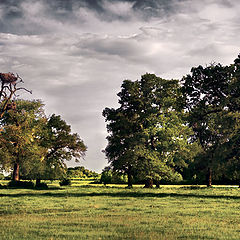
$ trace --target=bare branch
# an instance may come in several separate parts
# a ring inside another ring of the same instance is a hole
[[[32,90],[29,90],[23,87],[19,87],[21,88],[16,88],[16,91],[20,90],[24,90],[30,93],[31,94],[32,94]]]

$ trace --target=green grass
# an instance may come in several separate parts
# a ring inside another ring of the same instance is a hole
[[[194,188],[179,186],[165,186],[159,189],[144,189],[140,186],[126,190],[124,185],[113,185],[106,187],[99,185],[86,185],[87,182],[75,183],[70,187],[56,188],[57,184],[55,182],[49,185],[53,189],[45,190],[17,189],[0,189],[0,239],[50,239],[147,239],[240,239],[240,190],[235,187]]]

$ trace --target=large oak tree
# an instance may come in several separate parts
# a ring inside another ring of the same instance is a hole
[[[160,179],[168,179],[180,177],[176,170],[180,169],[186,165],[186,156],[190,156],[185,152],[189,152],[189,146],[188,137],[191,132],[184,119],[184,113],[181,107],[181,93],[179,84],[177,80],[167,80],[157,77],[153,74],[144,74],[140,80],[135,81],[125,80],[122,85],[122,89],[118,94],[120,107],[116,109],[105,108],[102,115],[106,118],[109,135],[107,138],[108,144],[105,150],[106,155],[114,171],[120,171],[128,174],[128,186],[132,187],[132,178],[134,175],[146,180],[145,187],[152,187],[154,179],[157,183]]]
[[[185,97],[185,109],[188,114],[188,121],[194,132],[193,139],[199,142],[202,148],[202,155],[197,163],[199,169],[197,170],[205,169],[206,173],[208,187],[212,185],[212,171],[219,169],[219,167],[226,159],[219,157],[224,146],[229,145],[229,141],[234,135],[239,124],[239,103],[240,89],[239,85],[240,81],[239,74],[239,58],[236,59],[234,64],[228,66],[224,66],[220,64],[212,64],[205,67],[199,66],[191,69],[191,73],[182,79],[182,90]]]

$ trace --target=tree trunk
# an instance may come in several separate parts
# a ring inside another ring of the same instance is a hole
[[[12,180],[13,178],[13,181],[19,181],[20,180],[19,175],[19,164],[17,161],[15,164],[14,162],[13,176]]]
[[[212,172],[211,168],[208,168],[207,177],[207,187],[211,187],[212,185]]]
[[[155,180],[157,181],[156,182],[155,185],[156,183],[156,188],[160,188],[160,181]]]
[[[41,180],[42,179],[38,178],[36,180],[36,186],[39,186],[41,184]]]
[[[132,184],[133,179],[130,169],[127,174],[128,176],[128,188],[132,188],[133,187]]]
[[[153,188],[153,179],[149,178],[147,179],[146,180],[144,188]]]

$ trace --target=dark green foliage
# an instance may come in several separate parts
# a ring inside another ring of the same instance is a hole
[[[100,182],[104,184],[104,185],[112,183],[112,173],[109,169],[108,171],[103,171],[101,175]]]
[[[231,151],[234,144],[232,140],[236,138],[239,127],[240,119],[239,109],[240,89],[239,66],[236,59],[234,64],[227,66],[223,66],[220,64],[213,64],[204,68],[205,67],[200,66],[192,69],[190,74],[183,78],[182,83],[183,85],[182,90],[185,97],[185,109],[188,113],[188,121],[194,132],[192,140],[200,143],[202,149],[199,153],[194,164],[195,172],[199,175],[200,171],[204,171],[207,178],[207,183],[210,187],[213,175],[217,179],[224,175],[226,175],[230,165],[234,162],[232,158],[229,163],[230,154],[231,152],[234,159],[237,155]]]
[[[38,183],[35,185],[36,190],[37,189],[48,189],[48,185],[46,183],[42,182]]]
[[[125,175],[121,173],[112,171],[111,168],[107,167],[105,167],[102,172],[101,174],[100,183],[103,183],[104,185],[112,183],[113,184],[119,184],[126,183],[127,181],[127,177],[125,173]]]
[[[129,180],[134,175],[143,179],[153,179],[158,180],[175,178],[176,176],[181,177],[177,171],[187,166],[186,163],[191,155],[189,149],[188,137],[191,133],[191,129],[187,125],[185,121],[184,113],[181,108],[182,106],[182,98],[179,84],[177,80],[167,80],[157,77],[153,74],[146,74],[138,81],[125,80],[122,85],[122,90],[118,94],[120,107],[116,109],[105,108],[103,114],[107,122],[107,129],[109,133],[108,139],[108,145],[104,151],[114,171],[121,172],[127,174]],[[128,184],[131,185],[131,180]]]
[[[46,123],[43,127],[40,144],[45,150],[45,154],[43,157],[42,163],[39,167],[42,171],[40,172],[38,177],[43,179],[46,178],[51,179],[55,179],[60,177],[66,174],[67,167],[65,162],[73,159],[77,162],[84,156],[87,148],[84,144],[79,135],[75,133],[71,133],[71,127],[65,121],[60,118],[62,117],[52,114]]]
[[[25,179],[59,179],[66,171],[66,165],[65,160],[69,160],[74,159],[78,161],[85,155],[86,147],[83,142],[77,134],[71,132],[71,128],[60,116],[52,115],[48,118],[45,116],[42,103],[38,100],[29,101],[25,100],[19,100],[14,103],[16,103],[16,109],[7,112],[1,120],[0,143],[0,167],[6,171],[13,170],[12,178],[16,181],[20,180],[20,175]]]
[[[60,186],[70,186],[71,184],[71,179],[67,178],[63,178],[59,183]]]
[[[66,173],[69,178],[97,178],[101,175],[93,171],[89,170],[82,166],[77,166],[79,167],[70,167],[68,168]]]
[[[239,152],[240,126],[240,54],[233,64],[226,66],[219,64],[212,64],[205,67],[199,66],[191,69],[191,73],[182,79],[181,86],[177,80],[165,80],[157,77],[153,74],[144,74],[140,80],[136,81],[125,80],[122,85],[122,90],[118,93],[120,107],[116,109],[104,108],[103,115],[106,120],[109,134],[107,138],[108,142],[105,152],[113,172],[120,172],[128,175],[130,187],[132,183],[132,177],[146,179],[146,186],[151,187],[153,182],[166,181],[173,179],[181,179],[180,173],[189,180],[198,183],[205,181],[210,187],[213,176],[218,181],[226,179],[235,181],[239,176],[240,156]],[[105,177],[109,179],[109,172]]]
[[[7,112],[1,120],[1,129],[0,136],[1,134],[0,147],[0,158],[1,168],[8,171],[12,168],[13,169],[13,180],[18,181],[19,177],[20,171],[27,171],[28,168],[31,167],[33,159],[39,159],[42,151],[41,147],[38,144],[38,140],[35,135],[39,132],[39,126],[44,118],[43,108],[43,104],[38,100],[31,101],[23,100],[19,100],[14,103],[18,106],[14,109]]]

